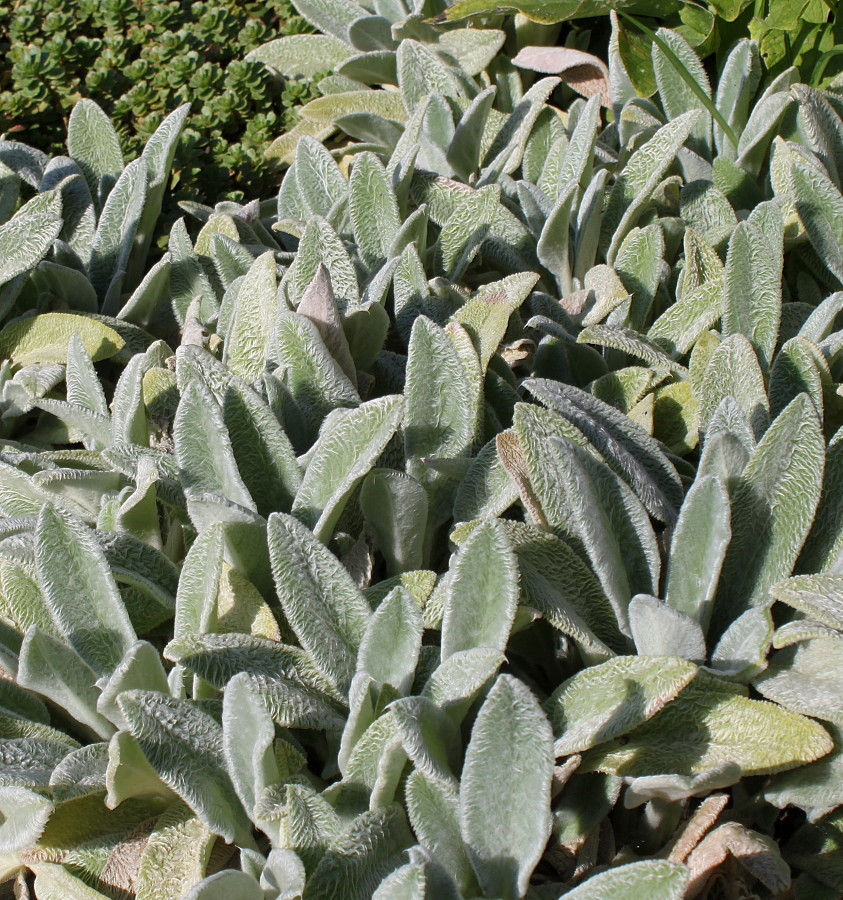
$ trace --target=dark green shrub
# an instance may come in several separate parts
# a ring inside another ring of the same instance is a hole
[[[135,156],[164,117],[164,111],[189,101],[193,111],[176,153],[169,204],[163,222],[170,223],[177,213],[177,202],[200,194],[207,199],[248,199],[272,191],[276,178],[272,164],[264,161],[263,150],[270,138],[292,126],[297,116],[296,107],[316,94],[309,80],[278,80],[260,63],[241,59],[247,52],[278,34],[291,34],[312,30],[286,0],[189,2],[185,0],[26,0],[0,9],[0,132],[53,155],[66,153],[64,140],[70,108],[82,97],[94,99],[112,116],[126,156]]]

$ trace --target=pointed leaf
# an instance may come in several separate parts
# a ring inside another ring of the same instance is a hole
[[[550,831],[549,801],[553,765],[552,736],[550,726],[534,696],[522,682],[510,675],[501,675],[487,697],[475,722],[467,749],[460,790],[461,828],[471,861],[485,894],[509,900],[515,900],[526,892],[533,869],[541,857]],[[506,818],[499,815],[502,808],[510,811]]]

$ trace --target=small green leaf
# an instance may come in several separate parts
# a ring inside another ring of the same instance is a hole
[[[524,302],[536,284],[538,277],[533,273],[520,273],[483,286],[455,313],[454,319],[466,328],[471,336],[484,372],[504,337],[511,317]]]
[[[223,751],[225,755],[227,770],[237,793],[249,818],[262,830],[270,833],[274,830],[270,824],[262,821],[254,812],[255,805],[267,787],[279,780],[281,775],[274,751],[275,729],[273,721],[261,699],[251,688],[251,680],[247,674],[241,673],[230,680],[224,689],[222,717],[223,735]]]
[[[577,388],[545,379],[529,379],[523,384],[538,400],[567,419],[581,431],[611,468],[629,485],[653,516],[668,523],[674,520],[682,500],[681,483],[675,469],[658,445],[647,433],[609,405]]]
[[[406,410],[404,433],[408,473],[417,479],[432,493],[437,490],[442,478],[424,465],[423,457],[446,458],[468,455],[474,438],[477,409],[475,398],[466,390],[466,373],[460,360],[445,332],[426,317],[419,315],[413,326],[408,355],[405,395]]]
[[[265,895],[258,881],[247,873],[234,869],[225,869],[204,879],[184,896],[184,900],[263,900]]]

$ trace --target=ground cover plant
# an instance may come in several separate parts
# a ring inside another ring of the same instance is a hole
[[[298,104],[318,95],[313,83],[304,79],[280,81],[263,67],[241,57],[273,36],[311,30],[284,0],[261,3],[215,2],[108,0],[99,3],[86,0],[18,0],[0,8],[0,132],[54,156],[64,153],[67,121],[74,104],[82,97],[93,99],[110,115],[127,158],[134,158],[170,110],[187,101],[194,105],[175,155],[161,230],[167,229],[179,214],[177,201],[201,195],[213,201],[267,195],[278,181],[273,166],[264,159],[263,150],[269,138],[294,124]]]
[[[843,891],[843,691],[843,504],[843,232],[843,97],[802,84],[794,68],[763,84],[757,44],[736,43],[713,87],[689,43],[666,28],[652,49],[657,95],[638,98],[613,38],[605,80],[568,78],[588,94],[561,111],[548,104],[561,79],[541,77],[525,91],[520,72],[501,56],[503,30],[430,24],[431,8],[369,10],[337,0],[300,10],[323,34],[272,45],[273,66],[289,65],[293,51],[335,50],[334,89],[304,107],[298,131],[273,151],[291,161],[276,198],[184,206],[162,259],[148,256],[187,107],[172,112],[128,165],[109,117],[91,100],[78,103],[68,121],[67,154],[51,158],[18,142],[0,142],[0,428],[0,876],[13,896],[51,898],[340,899],[839,897]],[[696,90],[675,76],[663,44],[695,75]],[[390,46],[361,51],[362,33]]]

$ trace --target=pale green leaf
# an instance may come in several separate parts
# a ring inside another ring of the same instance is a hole
[[[208,387],[200,379],[191,379],[182,390],[173,426],[175,453],[184,487],[188,494],[216,494],[248,510],[255,510],[255,505],[243,482],[236,465],[229,435],[220,409]]]
[[[840,691],[841,681],[841,661],[843,657],[843,640],[838,634],[801,641],[773,654],[767,669],[752,682],[762,696],[794,711],[832,722],[843,726],[843,704]]]
[[[84,881],[70,873],[67,869],[62,866],[48,862],[41,862],[31,867],[36,874],[35,883],[35,889],[38,897],[44,900],[107,900],[106,895],[87,885]]]
[[[103,313],[113,315],[122,307],[121,291],[136,233],[143,211],[147,193],[147,168],[143,159],[136,159],[125,168],[108,196],[99,219],[91,250],[89,269],[90,280],[98,295]]]
[[[843,632],[843,574],[823,573],[814,575],[801,575],[790,578],[771,587],[770,592],[774,598],[803,613],[807,616]]]
[[[401,864],[404,849],[412,843],[412,836],[403,811],[397,804],[358,815],[349,828],[333,841],[316,867],[303,894],[303,900],[314,900],[329,896],[338,900],[369,900],[384,877]]]
[[[763,374],[754,349],[748,338],[741,334],[733,334],[721,342],[711,355],[698,385],[700,432],[705,431],[712,417],[723,399],[727,397],[734,398],[749,420],[754,435],[757,440],[767,428],[769,421],[769,408]]]
[[[690,615],[675,608],[668,603],[655,597],[639,594],[633,598],[628,608],[631,630],[639,656],[661,657],[674,656],[702,664],[707,656],[705,637],[701,627]]]
[[[87,663],[100,674],[110,674],[136,640],[132,625],[103,553],[93,535],[80,521],[70,515],[47,504],[40,513],[36,530],[35,558],[39,585],[59,631]]]
[[[609,405],[577,388],[545,379],[529,379],[524,384],[538,400],[564,417],[577,427],[597,450],[610,467],[629,485],[651,514],[662,521],[670,523],[674,520],[682,501],[681,483],[675,469],[659,446],[645,431]]]
[[[523,683],[511,675],[500,675],[476,718],[466,753],[460,788],[461,829],[476,876],[487,896],[516,900],[526,892],[533,870],[543,853],[551,826],[549,808],[553,760],[551,728],[535,697]],[[506,817],[499,813],[507,809]]]
[[[796,161],[789,170],[789,181],[796,211],[818,255],[838,280],[843,281],[843,225],[843,196],[829,178],[812,167],[799,165]]]
[[[740,333],[749,339],[753,345],[764,372],[769,369],[778,336],[781,313],[781,292],[783,223],[777,206],[771,201],[773,228],[767,233],[750,220],[737,226],[731,237],[726,265],[723,310],[723,333],[727,335]],[[753,216],[763,208],[757,207]]]
[[[635,151],[618,177],[609,196],[608,204],[604,213],[601,231],[601,244],[605,249],[607,262],[611,265],[626,235],[637,222],[650,200],[657,186],[695,126],[700,115],[699,110],[692,110],[682,114],[663,127],[645,144]]]
[[[559,686],[544,706],[557,736],[553,752],[558,756],[567,755],[585,750],[632,731],[677,697],[696,675],[698,666],[684,659],[667,657],[621,656],[583,670]]]
[[[17,680],[21,686],[47,697],[70,714],[72,718],[88,729],[100,739],[110,737],[114,731],[113,725],[98,713],[96,708],[99,692],[95,685],[98,673],[87,665],[84,659],[74,650],[56,638],[35,626],[31,626],[23,640],[20,651],[20,659]]]
[[[423,545],[428,515],[428,503],[426,491],[415,479],[403,472],[395,470],[376,468],[371,470],[362,483],[359,498],[360,507],[368,525],[372,530],[379,549],[386,562],[388,571],[392,576],[422,568],[424,549]]]
[[[175,803],[159,817],[148,837],[139,862],[136,886],[137,900],[182,900],[187,891],[203,878],[216,837],[190,810],[184,803]]]
[[[16,365],[23,366],[41,362],[66,362],[68,342],[73,334],[78,335],[90,357],[95,362],[112,357],[125,347],[125,340],[114,329],[103,323],[85,316],[56,312],[37,315],[33,317],[18,319],[6,325],[0,333],[0,355],[13,361]]]
[[[373,152],[365,152],[355,156],[348,187],[348,210],[359,253],[363,260],[370,268],[390,256],[390,246],[401,224],[396,199],[385,169]]]
[[[0,826],[0,850],[5,854],[17,854],[30,849],[40,836],[54,808],[52,803],[49,799],[24,787],[4,785],[0,787],[0,815],[2,819]]]
[[[186,802],[209,829],[229,841],[249,841],[250,825],[225,768],[222,729],[209,715],[190,703],[150,691],[130,690],[122,693],[118,699],[121,712],[144,755],[165,783]]]
[[[485,648],[503,651],[507,643],[519,596],[519,577],[516,559],[504,528],[494,520],[488,520],[477,527],[462,546],[452,564],[447,589],[442,627],[442,661],[446,660],[455,653],[476,648]]]
[[[225,869],[204,879],[184,896],[184,900],[263,900],[265,895],[258,881],[250,875],[235,869]]]
[[[666,599],[676,609],[687,614],[699,623],[703,631],[707,630],[722,565],[731,536],[729,497],[722,483],[714,476],[697,477],[685,498],[673,536],[667,568]]]
[[[697,774],[725,762],[733,762],[740,766],[744,775],[763,774],[790,769],[822,757],[832,749],[833,743],[823,728],[815,722],[768,702],[748,699],[738,693],[733,685],[700,674],[676,699],[650,720],[622,738],[589,752],[582,762],[581,770],[606,772],[634,777],[666,773],[685,775]]]
[[[824,443],[816,410],[807,395],[801,393],[775,420],[756,449],[731,494],[732,516],[732,538],[724,563],[715,605],[715,616],[721,628],[746,609],[768,603],[770,588],[790,573],[808,533],[820,499],[824,458]]]
[[[407,590],[399,586],[389,593],[370,617],[360,645],[357,663],[357,670],[368,674],[379,683],[392,685],[401,695],[407,694],[412,686],[421,646],[423,623],[420,609],[417,603]]]
[[[5,284],[38,264],[48,252],[62,229],[62,198],[60,190],[52,190],[38,195],[22,206],[12,218],[0,226],[0,285]]]
[[[276,293],[275,261],[273,252],[267,251],[255,261],[240,286],[232,319],[228,327],[225,344],[225,361],[232,371],[249,383],[259,379],[265,368],[268,346],[278,308]]]
[[[123,170],[124,162],[117,133],[108,117],[94,101],[82,98],[75,104],[68,121],[67,145],[69,154],[82,170],[93,197],[98,198],[100,208],[111,188],[115,183]]]
[[[274,39],[252,50],[246,55],[246,59],[262,62],[275,69],[286,78],[301,76],[309,78],[328,69],[334,69],[352,55],[353,51],[342,41],[328,35],[320,34],[294,34]]]
[[[459,795],[454,786],[449,783],[427,776],[419,770],[414,770],[407,780],[406,799],[409,817],[414,831],[423,847],[433,854],[457,882],[462,890],[469,890],[477,883],[460,832]]]
[[[593,876],[564,895],[571,900],[604,900],[604,898],[615,897],[625,900],[682,900],[689,877],[689,872],[686,866],[665,860],[643,860],[608,869]]]
[[[289,622],[303,647],[309,652],[318,668],[338,691],[347,693],[355,667],[356,658],[370,613],[368,604],[338,560],[301,523],[289,516],[275,512],[268,521],[268,537],[273,574],[279,599]]]
[[[327,542],[351,494],[376,461],[400,425],[404,412],[403,398],[393,395],[372,400],[344,414],[335,426],[326,428],[314,446],[313,455],[293,504],[292,513],[313,531],[320,540]]]

